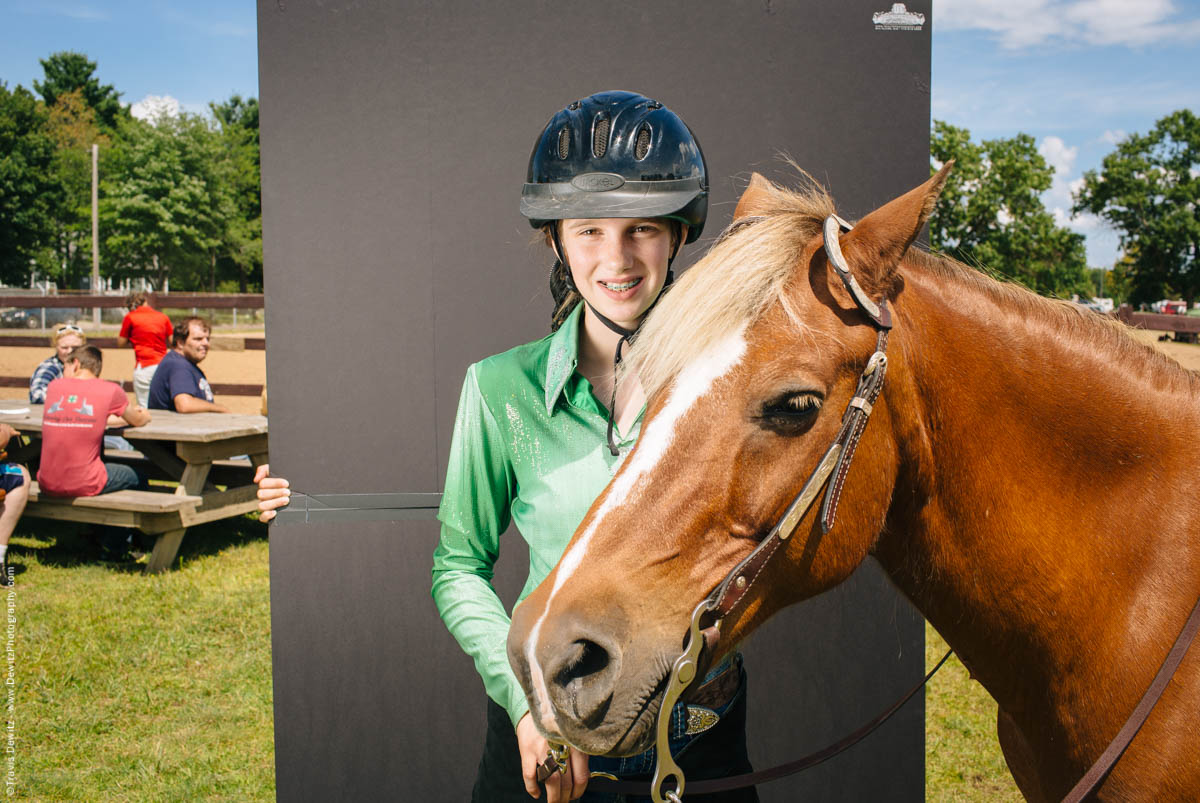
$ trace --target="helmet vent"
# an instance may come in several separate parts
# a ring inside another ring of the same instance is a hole
[[[593,140],[592,149],[594,156],[598,158],[603,157],[607,150],[609,134],[611,126],[610,120],[606,117],[598,116],[595,121],[593,129]]]
[[[570,136],[570,132],[568,128],[564,126],[559,132],[557,146],[557,151],[559,159],[566,159],[569,154]]]
[[[651,133],[649,126],[643,123],[638,132],[635,145],[635,159],[640,160],[644,159],[648,153],[650,147]]]

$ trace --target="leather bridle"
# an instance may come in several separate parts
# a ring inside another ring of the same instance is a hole
[[[657,722],[657,764],[650,791],[654,803],[681,800],[686,779],[669,751],[670,712],[675,703],[696,678],[701,650],[715,645],[721,622],[739,607],[773,558],[788,541],[823,489],[825,494],[820,511],[822,533],[828,533],[833,526],[840,497],[857,445],[883,386],[887,365],[886,351],[892,320],[885,299],[876,304],[861,287],[853,275],[840,247],[840,233],[851,229],[851,224],[832,214],[823,223],[824,249],[830,264],[859,307],[877,329],[876,347],[860,377],[854,395],[846,407],[838,433],[797,495],[767,536],[748,556],[734,567],[714,590],[695,610],[692,617],[685,651],[673,664]],[[673,779],[675,788],[663,795],[662,787]]]

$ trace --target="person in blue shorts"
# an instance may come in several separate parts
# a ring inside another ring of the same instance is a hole
[[[203,318],[189,317],[175,324],[172,338],[173,346],[162,359],[151,382],[149,393],[149,409],[168,410],[181,413],[215,412],[230,413],[229,409],[215,402],[211,387],[199,365],[209,351],[211,327]]]
[[[10,537],[26,505],[30,487],[30,478],[27,470],[22,466],[9,462],[0,462],[0,542],[0,587],[10,587],[12,583],[12,576],[7,560],[7,550]],[[20,433],[7,424],[0,424],[0,449],[6,446],[11,439]]]

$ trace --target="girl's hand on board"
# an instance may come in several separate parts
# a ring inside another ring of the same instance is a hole
[[[521,756],[522,773],[526,789],[532,798],[540,798],[540,790],[536,775],[538,766],[546,759],[550,745],[533,723],[530,715],[526,713],[517,724],[516,733]],[[547,803],[564,803],[569,800],[575,800],[583,795],[589,779],[588,755],[573,749],[569,753],[568,768],[565,773],[554,772],[545,782]]]
[[[268,522],[276,516],[276,510],[289,504],[290,496],[289,483],[285,478],[269,477],[269,464],[263,464],[257,467],[253,482],[258,485],[257,498],[259,499],[258,508],[260,512],[259,521]]]

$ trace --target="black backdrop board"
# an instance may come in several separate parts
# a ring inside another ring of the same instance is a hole
[[[571,3],[527,0],[499,3],[270,0],[259,5],[262,148],[272,467],[308,494],[440,492],[459,389],[468,363],[546,333],[550,308],[545,279],[549,261],[516,208],[531,145],[550,114],[574,99],[602,89],[633,89],[662,100],[689,122],[704,147],[713,181],[708,240],[725,225],[751,169],[785,181],[793,173],[777,157],[785,152],[832,189],[844,217],[856,218],[928,177],[929,0],[908,5],[927,17],[920,30],[879,30],[871,16],[890,7],[884,0]],[[284,524],[271,531],[271,572],[276,761],[278,800],[463,800],[467,796],[483,733],[483,692],[472,666],[441,625],[429,596],[430,558],[437,536],[436,521],[420,519]],[[781,614],[749,644],[751,755],[759,768],[820,747],[869,718],[920,676],[923,656],[922,622],[871,562],[840,589]],[[866,743],[815,770],[761,789],[763,800],[915,800],[923,797],[923,712],[919,699]],[[511,604],[528,567],[520,536],[508,533],[495,583]],[[685,251],[681,266],[703,251],[704,242]]]

